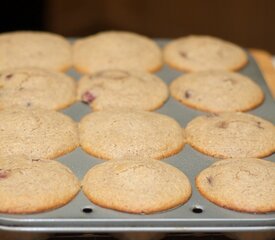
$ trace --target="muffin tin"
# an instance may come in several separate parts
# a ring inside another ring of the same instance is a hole
[[[80,192],[75,199],[65,206],[58,209],[43,213],[24,215],[0,214],[0,230],[43,232],[105,232],[128,231],[158,231],[181,232],[209,232],[275,230],[275,213],[261,214],[250,214],[237,212],[219,207],[203,198],[196,189],[194,181],[196,175],[203,169],[212,164],[215,160],[194,150],[187,144],[181,152],[173,156],[162,160],[182,170],[189,178],[192,185],[193,191],[191,199],[184,205],[168,211],[147,215],[143,215],[129,214],[102,208],[92,203]],[[265,102],[259,107],[250,112],[274,123],[275,125],[275,103],[271,96],[260,71],[253,58],[249,55],[249,62],[247,66],[240,71],[240,73],[247,75],[256,81],[265,93]],[[59,161],[70,167],[79,179],[82,179],[86,172],[93,166],[103,162],[103,160],[97,159],[87,154],[79,148],[72,152],[58,159]],[[170,96],[169,100],[157,112],[169,115],[175,119],[184,127],[192,119],[197,116],[205,113],[186,107],[175,100]],[[79,102],[62,111],[78,122],[85,115],[91,112],[90,108],[86,105]],[[168,85],[174,79],[182,73],[165,66],[157,73]],[[71,69],[68,74],[77,79],[81,76]],[[275,162],[275,153],[265,159]],[[158,40],[159,45],[163,46],[168,40]]]

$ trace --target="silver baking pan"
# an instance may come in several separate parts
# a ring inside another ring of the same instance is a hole
[[[275,230],[275,213],[261,214],[251,214],[232,211],[217,206],[203,198],[196,189],[194,181],[196,175],[203,169],[212,164],[215,160],[192,149],[190,146],[186,145],[182,151],[176,155],[163,160],[168,163],[173,165],[186,173],[192,183],[193,191],[192,197],[187,203],[180,207],[164,212],[147,215],[143,215],[129,214],[102,208],[92,203],[80,192],[75,199],[65,206],[58,209],[43,213],[26,215],[0,214],[0,230],[42,232],[118,232],[125,231],[188,232],[216,232],[249,231],[266,231]],[[250,112],[275,123],[275,103],[271,96],[260,71],[252,57],[249,55],[249,64],[243,69],[240,72],[250,77],[257,82],[265,93],[265,101],[260,107]],[[70,167],[80,180],[82,179],[85,173],[93,166],[104,161],[88,155],[79,148],[73,152],[60,158],[59,161]],[[192,118],[205,113],[188,108],[182,105],[170,97],[163,107],[157,111],[175,118],[184,128]],[[78,121],[85,115],[91,111],[89,107],[82,103],[77,103],[62,112]],[[164,66],[157,74],[168,84],[181,73]],[[67,73],[77,79],[81,76],[72,70]],[[275,153],[265,159],[275,162]],[[158,43],[162,46],[168,41],[159,39]]]

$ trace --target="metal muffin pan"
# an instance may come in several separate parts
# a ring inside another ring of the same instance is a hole
[[[92,203],[80,191],[75,199],[68,204],[61,208],[43,213],[24,215],[0,214],[0,230],[42,232],[107,232],[130,231],[158,231],[181,232],[214,232],[237,231],[262,231],[275,230],[275,213],[261,214],[254,214],[242,213],[226,209],[219,207],[203,198],[196,189],[194,181],[197,174],[203,169],[212,164],[215,160],[192,149],[189,145],[185,145],[184,149],[178,154],[163,160],[163,161],[172,165],[182,170],[188,177],[192,185],[192,198],[185,204],[177,208],[164,212],[146,215],[129,214],[102,208]],[[252,57],[249,55],[249,62],[247,66],[240,71],[240,73],[247,75],[256,81],[265,93],[265,101],[261,106],[250,112],[274,123],[275,123],[275,103],[271,96],[260,71]],[[85,174],[91,167],[105,161],[92,157],[79,148],[73,152],[60,158],[59,161],[70,167],[77,177],[81,180]],[[170,97],[163,107],[156,111],[163,114],[167,114],[175,119],[184,127],[192,118],[206,113],[186,107]],[[62,112],[78,121],[85,115],[91,112],[90,108],[86,105],[82,103],[77,103]],[[164,66],[157,74],[168,84],[178,76],[183,74],[166,66]],[[77,79],[81,76],[72,70],[67,73]],[[264,159],[275,162],[275,154]],[[162,46],[168,41],[166,40],[158,40],[157,42]]]

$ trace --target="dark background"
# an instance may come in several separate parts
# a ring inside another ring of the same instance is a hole
[[[20,1],[12,0],[1,2],[0,27],[0,32],[16,30],[42,30],[55,32],[67,36],[86,36],[100,31],[113,29],[133,31],[139,33],[152,37],[171,38],[192,34],[207,34],[217,36],[236,43],[244,47],[263,48],[275,54],[275,1],[271,0],[184,0],[44,0]]]

